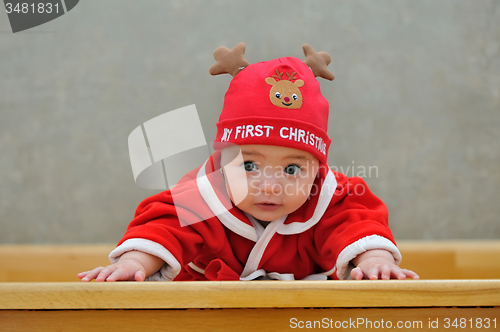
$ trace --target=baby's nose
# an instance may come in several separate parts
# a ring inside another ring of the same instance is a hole
[[[287,102],[288,103],[290,99],[289,97],[285,97],[284,99],[286,103]]]
[[[270,194],[280,194],[282,191],[282,187],[280,183],[274,179],[274,180],[267,179],[267,180],[261,182],[261,187],[265,193]]]

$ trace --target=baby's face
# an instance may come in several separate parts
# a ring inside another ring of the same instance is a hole
[[[303,205],[309,196],[313,184],[319,168],[319,160],[310,153],[293,148],[265,145],[242,145],[222,149],[221,162],[224,172],[228,193],[233,203],[243,211],[262,221],[272,221],[293,212]]]

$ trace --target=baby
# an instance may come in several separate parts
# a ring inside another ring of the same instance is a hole
[[[240,43],[234,49],[220,48],[213,53],[217,63],[209,69],[211,74],[230,73],[233,78],[224,99],[224,105],[217,126],[217,135],[214,145],[215,153],[200,167],[186,174],[174,188],[148,198],[141,203],[123,238],[110,255],[111,265],[78,274],[82,281],[157,280],[244,280],[266,279],[287,280],[366,279],[419,279],[415,272],[397,267],[402,258],[389,228],[387,207],[369,190],[362,178],[349,177],[331,170],[326,163],[330,140],[327,134],[329,107],[319,88],[318,76],[332,80],[334,76],[326,67],[331,60],[327,53],[314,51],[310,46],[304,45],[305,61],[290,57],[250,64],[244,58],[244,44]]]

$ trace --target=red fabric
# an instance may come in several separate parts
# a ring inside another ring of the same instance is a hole
[[[225,95],[224,104],[217,126],[217,132],[214,148],[218,148],[220,143],[233,143],[238,145],[249,144],[258,144],[284,146],[307,151],[314,155],[324,164],[327,160],[327,153],[331,141],[327,134],[329,107],[327,100],[322,96],[319,83],[308,66],[297,58],[287,57],[264,62],[252,64],[245,68],[234,77]],[[303,81],[294,87],[279,87],[272,86],[267,82],[291,85]],[[281,94],[279,100],[274,96],[277,91]],[[291,98],[294,92],[298,100]],[[278,76],[276,71],[280,72],[281,78],[272,76]],[[289,101],[290,106],[286,106],[285,100]],[[286,82],[295,73],[290,82]],[[267,77],[272,80],[266,82]]]
[[[226,264],[220,259],[213,259],[209,264],[205,270],[205,277],[209,280],[226,280],[224,281],[233,280],[239,280],[240,276]]]
[[[128,239],[139,238],[146,239],[159,243],[171,253],[183,267],[181,272],[174,280],[236,280],[242,273],[255,242],[235,233],[224,226],[216,217],[212,216],[209,208],[201,196],[195,181],[197,170],[193,170],[175,188],[176,192],[166,191],[145,199],[138,207],[135,215],[119,245]],[[296,279],[301,279],[309,275],[332,270],[340,252],[347,246],[364,237],[371,235],[379,235],[395,243],[388,225],[388,212],[381,200],[371,193],[366,184],[361,178],[351,178],[336,172],[337,187],[325,213],[318,223],[302,233],[287,235],[275,234],[267,245],[258,268],[269,272],[292,273]],[[286,223],[302,222],[310,219],[318,202],[318,189],[302,207],[287,217]],[[227,198],[222,174],[217,171],[208,175],[211,184],[221,199]],[[238,208],[233,208],[229,211],[250,226],[252,224]],[[324,165],[315,183],[320,188],[328,171]],[[206,269],[205,276],[186,266],[191,262],[201,269]],[[200,216],[208,217],[200,222]],[[182,220],[178,220],[178,215],[182,215]]]

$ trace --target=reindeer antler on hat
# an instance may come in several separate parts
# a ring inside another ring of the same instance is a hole
[[[308,65],[311,69],[316,77],[321,77],[330,80],[334,80],[335,77],[333,73],[327,69],[328,64],[331,62],[331,58],[329,54],[323,51],[319,52],[314,51],[314,50],[309,44],[304,44],[302,48],[305,56],[305,60],[304,63]]]
[[[227,73],[234,77],[239,71],[250,64],[244,57],[245,49],[245,45],[242,41],[241,43],[237,44],[234,48],[230,50],[226,47],[222,46],[218,48],[214,51],[214,58],[217,62],[209,68],[209,73],[212,75],[226,74]]]
[[[218,48],[214,51],[214,58],[217,62],[209,68],[209,73],[212,75],[226,74],[227,73],[234,77],[237,73],[250,64],[244,57],[245,49],[245,43],[239,43],[231,50],[226,47],[222,46]],[[331,58],[329,54],[325,52],[317,52],[308,44],[303,44],[303,50],[305,57],[304,63],[310,67],[316,77],[321,77],[325,79],[332,80],[335,78],[334,74],[326,68],[331,61]]]

